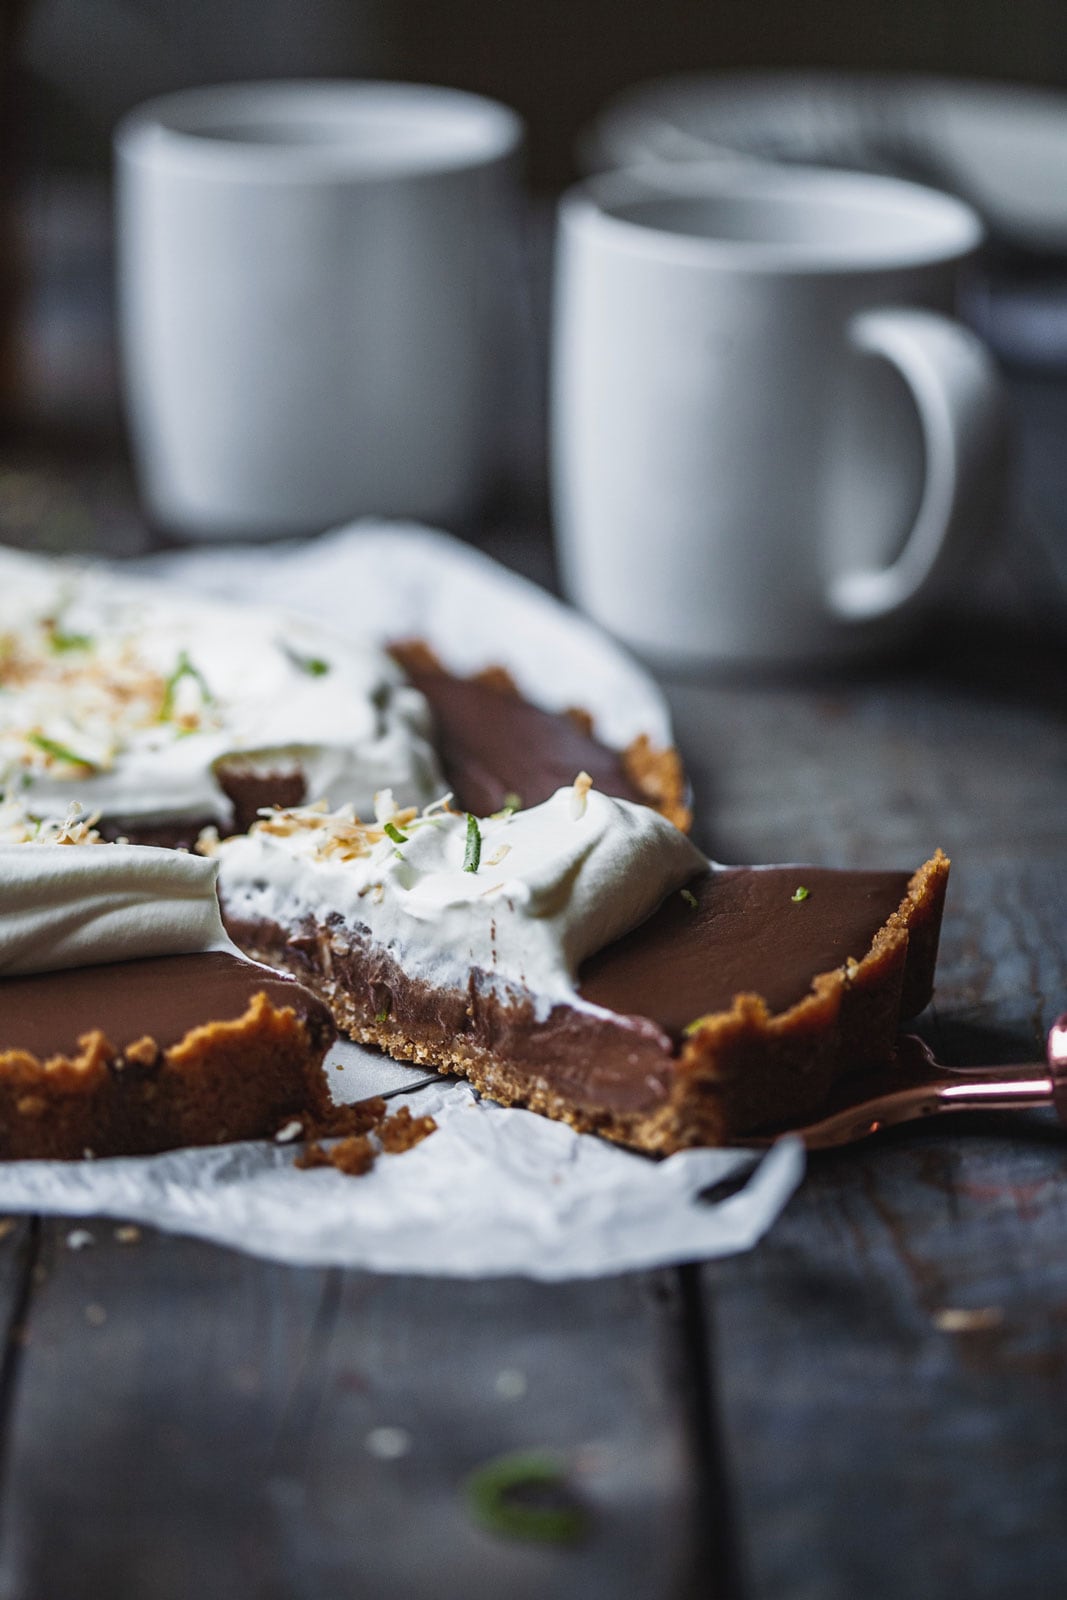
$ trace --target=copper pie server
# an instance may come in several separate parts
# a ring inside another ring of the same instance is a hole
[[[927,1044],[914,1034],[900,1038],[893,1062],[850,1076],[834,1087],[819,1117],[806,1124],[780,1128],[773,1133],[755,1137],[745,1135],[736,1142],[749,1147],[764,1147],[786,1133],[801,1137],[808,1150],[825,1149],[850,1144],[897,1125],[944,1113],[978,1110],[1012,1110],[1052,1105],[1067,1126],[1067,1016],[1065,1012],[1054,1023],[1047,1036],[1046,1062],[961,1069],[938,1063]]]

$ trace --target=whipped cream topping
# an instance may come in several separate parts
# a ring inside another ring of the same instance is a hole
[[[103,815],[141,822],[211,818],[228,827],[232,810],[216,776],[224,763],[264,772],[302,770],[308,792],[368,809],[376,791],[388,786],[419,806],[441,790],[425,701],[384,653],[271,609],[233,606],[197,596],[172,598],[162,586],[79,565],[0,549],[0,788],[20,782],[38,812],[63,815],[74,792]]]
[[[224,950],[237,953],[222,927],[216,891],[217,862],[170,850],[114,844],[6,843],[0,841],[0,978],[140,958]]]
[[[673,825],[648,808],[591,791],[582,778],[537,807],[473,822],[465,815],[432,808],[420,817],[379,805],[378,822],[364,826],[345,810],[332,813],[312,808],[276,812],[246,835],[219,844],[220,890],[227,913],[235,918],[268,919],[286,926],[308,914],[323,922],[332,911],[353,929],[368,931],[406,970],[442,988],[465,988],[472,968],[504,987],[529,991],[542,1017],[556,1001],[585,1006],[574,991],[577,971],[585,959],[644,920],[666,896],[709,867],[706,858]]]

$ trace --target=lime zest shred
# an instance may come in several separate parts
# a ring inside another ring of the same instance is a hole
[[[476,818],[468,811],[463,869],[466,872],[477,873],[480,864],[482,840],[480,830]]]
[[[283,640],[280,645],[282,651],[292,664],[299,670],[312,677],[324,676],[331,671],[332,663],[321,657],[304,654]]]
[[[404,834],[392,821],[386,821],[383,825],[383,832],[396,844],[403,844],[408,842],[408,835]]]
[[[205,705],[212,704],[214,697],[201,671],[193,664],[186,650],[182,649],[179,654],[177,665],[165,682],[163,695],[158,718],[161,723],[172,720],[177,689],[183,678],[190,677],[196,682]]]
[[[75,650],[88,650],[93,647],[94,641],[91,636],[85,634],[65,632],[54,625],[49,631],[49,645],[57,654]]]
[[[31,733],[26,736],[29,743],[54,759],[81,768],[90,773],[98,772],[100,768],[98,763],[75,752],[67,746],[40,733]]]
[[[679,891],[682,899],[690,909],[697,909],[698,905],[697,898],[689,888],[684,888]]]
[[[463,1485],[471,1516],[485,1530],[503,1537],[545,1544],[573,1544],[587,1532],[588,1515],[568,1487],[562,1462],[555,1456],[544,1452],[518,1451],[495,1457],[469,1475]]]
[[[794,903],[798,903],[802,902],[808,898],[811,892],[806,886],[798,886],[792,894],[791,899]]]
[[[707,1024],[714,1020],[714,1013],[709,1013],[698,1017],[686,1025],[683,1030],[683,1034],[687,1037],[691,1037],[700,1031]]]

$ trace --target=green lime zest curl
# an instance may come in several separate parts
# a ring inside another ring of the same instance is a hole
[[[27,736],[28,742],[52,758],[81,768],[91,773],[100,771],[99,764],[90,759],[80,755],[65,745],[42,734],[32,733]]]
[[[539,1452],[511,1452],[492,1459],[469,1475],[463,1487],[472,1517],[487,1531],[508,1538],[548,1544],[573,1544],[587,1532],[588,1516],[567,1485],[563,1464],[555,1455]]]
[[[480,830],[476,819],[473,814],[468,813],[463,871],[477,873],[480,864],[482,840]]]
[[[170,721],[174,714],[175,701],[178,687],[183,678],[190,677],[197,683],[204,705],[213,704],[214,697],[201,671],[193,664],[186,651],[181,649],[176,666],[164,684],[164,690],[158,718],[160,722]]]

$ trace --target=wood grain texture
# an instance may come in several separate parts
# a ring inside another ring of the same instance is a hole
[[[97,1222],[91,1247],[69,1249],[70,1223],[47,1224],[43,1246],[44,1277],[35,1296],[8,1435],[0,1593],[15,1600],[94,1594],[156,1600],[296,1600],[338,1595],[577,1597],[680,1594],[692,1579],[697,1552],[696,1483],[685,1413],[679,1314],[669,1275],[547,1287],[511,1281],[474,1283],[395,1279],[277,1267],[147,1230],[133,1246],[116,1243],[114,1223]],[[589,1519],[588,1536],[572,1550],[502,1539],[475,1525],[462,1487],[467,1473],[504,1451],[557,1451]]]
[[[0,1506],[2,1502],[3,1477],[9,1466],[2,1446],[18,1381],[26,1335],[26,1323],[36,1284],[40,1228],[35,1218],[0,1216],[0,1360]],[[0,1541],[4,1535],[0,1522]]]
[[[523,1597],[677,1593],[691,1563],[695,1484],[686,1444],[678,1356],[675,1298],[668,1275],[549,1287],[519,1282],[465,1284],[361,1279],[350,1275],[341,1284],[331,1336],[295,1410],[305,1421],[285,1443],[285,1471],[305,1487],[296,1514],[313,1551],[318,1594],[338,1592],[357,1505],[362,1571],[368,1593],[413,1596],[496,1594]],[[473,1524],[462,1483],[469,1473],[502,1453],[530,1449],[557,1452],[589,1517],[589,1536],[571,1551],[500,1539]],[[395,1462],[371,1461],[361,1446],[382,1426],[400,1428],[410,1439],[410,1452]],[[506,1398],[517,1383],[525,1392]]]
[[[111,1222],[90,1223],[94,1245],[71,1251],[69,1222],[45,1224],[36,1278],[32,1223],[0,1240],[0,1325],[9,1328],[0,1392],[0,1597],[12,1600],[106,1595],[107,1600],[332,1600],[336,1596],[693,1600],[1042,1600],[1061,1591],[1067,1566],[1067,1231],[1064,1138],[1041,1115],[937,1124],[817,1160],[782,1220],[756,1253],[702,1269],[548,1288],[516,1282],[462,1284],[287,1269],[146,1231],[136,1245],[119,1245]],[[698,838],[723,860],[909,867],[940,843],[954,858],[936,1005],[925,1024],[949,1061],[1030,1057],[1053,1015],[1067,1004],[1067,668],[1060,643],[1006,629],[939,629],[910,663],[822,680],[677,682],[668,689],[699,805]],[[0,482],[4,531],[21,540],[141,549],[147,537],[126,475],[94,455],[60,476],[45,453]],[[461,1490],[466,1473],[501,1452],[533,1447],[557,1449],[591,1517],[588,1540],[573,1551],[504,1542],[475,1527]],[[541,524],[481,530],[482,547],[536,577],[552,575]]]
[[[1050,1114],[953,1119],[814,1159],[804,1186],[768,1240],[753,1255],[704,1269],[704,1284],[729,1474],[741,1524],[742,1556],[752,1600],[882,1600],[966,1595],[969,1600],[1045,1600],[1067,1570],[1067,1452],[1067,1142]],[[945,928],[938,995],[927,1029],[947,1060],[1039,1059],[1044,1030],[1067,1002],[1067,947],[1063,938],[1067,869],[972,868],[958,876]]]
[[[289,1385],[312,1341],[326,1275],[265,1267],[222,1251],[141,1233],[135,1243],[118,1243],[115,1223],[56,1220],[44,1225],[36,1288],[7,1432],[0,1560],[0,1592],[7,1596],[78,1594],[169,1596],[228,1592],[273,1595],[274,1532],[265,1510],[263,1470]],[[73,1248],[84,1228],[93,1240],[83,1248]]]
[[[947,633],[909,667],[786,681],[672,683],[668,688],[679,742],[688,760],[697,801],[696,835],[711,853],[727,862],[810,861],[824,865],[906,867],[941,845],[958,865],[1064,859],[1067,846],[1067,659],[1052,641],[989,625],[962,634]]]

